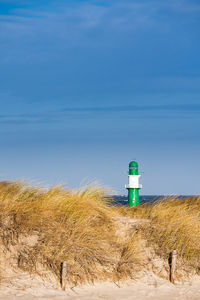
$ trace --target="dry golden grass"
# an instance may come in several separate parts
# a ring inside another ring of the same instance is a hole
[[[142,205],[135,208],[121,207],[114,206],[108,192],[102,188],[93,186],[77,191],[69,190],[59,186],[46,190],[29,186],[21,182],[0,182],[0,230],[1,244],[8,252],[12,250],[12,255],[17,262],[20,269],[32,272],[40,272],[47,269],[60,277],[60,266],[63,261],[67,261],[68,267],[68,279],[71,285],[98,280],[118,280],[135,277],[135,273],[145,267],[145,253],[144,245],[153,247],[156,253],[166,260],[171,250],[177,249],[179,256],[189,263],[193,269],[198,270],[200,266],[200,208],[200,198],[190,198],[183,200],[172,199],[154,204]],[[116,227],[116,219],[122,216],[128,217],[127,222],[132,218],[149,220],[139,225],[129,227],[130,232],[126,238],[119,238],[120,222]]]
[[[63,261],[67,261],[68,265],[68,277],[70,282],[74,284],[81,283],[88,281],[101,280],[109,279],[114,280],[126,277],[119,267],[129,263],[124,250],[127,246],[128,241],[123,243],[117,239],[113,219],[117,214],[116,209],[111,205],[112,203],[108,196],[108,192],[102,188],[96,187],[88,187],[83,190],[77,191],[67,190],[58,186],[47,191],[37,188],[30,187],[20,182],[0,182],[0,210],[1,240],[3,245],[9,250],[11,245],[18,245],[18,249],[15,254],[18,265],[21,269],[32,272],[38,272],[41,267],[48,268],[56,274],[59,279],[60,271],[60,266]],[[134,256],[138,261],[138,252],[136,251],[130,255],[131,264],[134,260]],[[126,273],[128,277],[128,267],[126,267]]]
[[[154,204],[146,204],[133,208],[120,208],[120,212],[124,215],[136,218],[148,219],[150,224],[145,224],[141,229],[144,237],[147,241],[154,249],[156,253],[165,258],[166,258],[173,249],[177,249],[179,257],[180,257],[191,266],[200,272],[200,198],[196,197],[189,197],[185,199],[179,199],[174,197],[164,199]]]

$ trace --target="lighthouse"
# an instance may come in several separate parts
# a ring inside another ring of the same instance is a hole
[[[137,206],[139,203],[139,189],[143,187],[141,186],[143,185],[139,184],[139,179],[141,175],[139,175],[138,170],[138,163],[135,161],[131,161],[129,164],[128,182],[128,185],[124,186],[128,189],[128,203],[130,207]]]

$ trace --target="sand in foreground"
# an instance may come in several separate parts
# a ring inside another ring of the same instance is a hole
[[[138,282],[130,281],[130,280],[125,283],[119,285],[107,282],[103,283],[98,283],[93,286],[89,286],[87,285],[71,289],[64,292],[58,289],[56,289],[44,282],[39,278],[23,277],[12,283],[3,284],[0,289],[0,299],[10,300],[15,299],[33,300],[34,299],[54,299],[85,300],[89,299],[96,300],[104,299],[111,300],[141,300],[146,299],[153,300],[167,300],[171,299],[192,300],[200,300],[200,277],[196,277],[183,283],[178,283],[174,285],[165,280],[159,278],[152,274],[149,274]]]

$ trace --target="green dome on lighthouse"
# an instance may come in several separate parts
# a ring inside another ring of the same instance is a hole
[[[129,175],[138,175],[138,163],[135,161],[131,161],[129,164]]]
[[[129,164],[129,168],[132,167],[138,168],[138,163],[135,161],[131,161]]]

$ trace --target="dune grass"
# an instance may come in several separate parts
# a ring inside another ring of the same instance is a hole
[[[150,221],[141,228],[144,237],[148,244],[153,247],[157,254],[165,258],[166,258],[173,249],[176,249],[180,258],[198,271],[200,271],[200,197],[189,197],[185,199],[179,199],[175,197],[163,199],[153,204],[146,204],[133,208],[121,208],[120,210],[122,214],[130,217],[146,219]]]
[[[90,186],[77,191],[66,189],[60,186],[56,186],[48,190],[32,187],[20,182],[0,182],[0,230],[1,244],[7,251],[11,251],[20,269],[31,272],[41,272],[41,270],[49,270],[55,274],[59,281],[60,275],[60,266],[63,261],[67,261],[68,267],[68,276],[69,284],[75,285],[79,283],[92,282],[96,280],[110,280],[114,281],[129,278],[133,278],[138,271],[145,267],[144,261],[145,257],[144,245],[152,247],[160,257],[167,258],[171,250],[177,249],[180,257],[190,264],[192,268],[198,271],[200,267],[200,214],[199,210],[200,202],[199,198],[179,200],[173,198],[168,201],[162,201],[155,204],[143,205],[133,208],[114,206],[108,192],[99,186]],[[127,217],[127,221],[133,218],[149,221],[140,224],[140,226],[129,228],[130,232],[124,239],[120,234],[120,224],[116,225],[116,219],[121,216]]]
[[[111,205],[112,201],[108,196],[108,192],[102,188],[93,186],[77,191],[67,190],[58,186],[46,191],[41,189],[28,186],[20,182],[0,182],[0,212],[1,238],[3,245],[9,249],[10,245],[21,243],[20,248],[15,254],[18,265],[22,270],[33,272],[38,272],[43,267],[51,270],[59,279],[60,273],[60,266],[63,261],[67,261],[68,265],[68,279],[73,284],[109,279],[114,280],[126,277],[125,274],[130,275],[129,270],[134,262],[138,260],[139,247],[136,244],[135,251],[125,261],[126,256],[124,250],[127,246],[128,242],[118,240],[113,222],[113,218],[118,214],[115,208]],[[125,272],[122,272],[122,266],[128,265],[130,262],[130,267],[127,267]],[[35,243],[30,245],[27,236],[30,241],[36,237]],[[26,246],[24,246],[24,240],[26,240]]]

